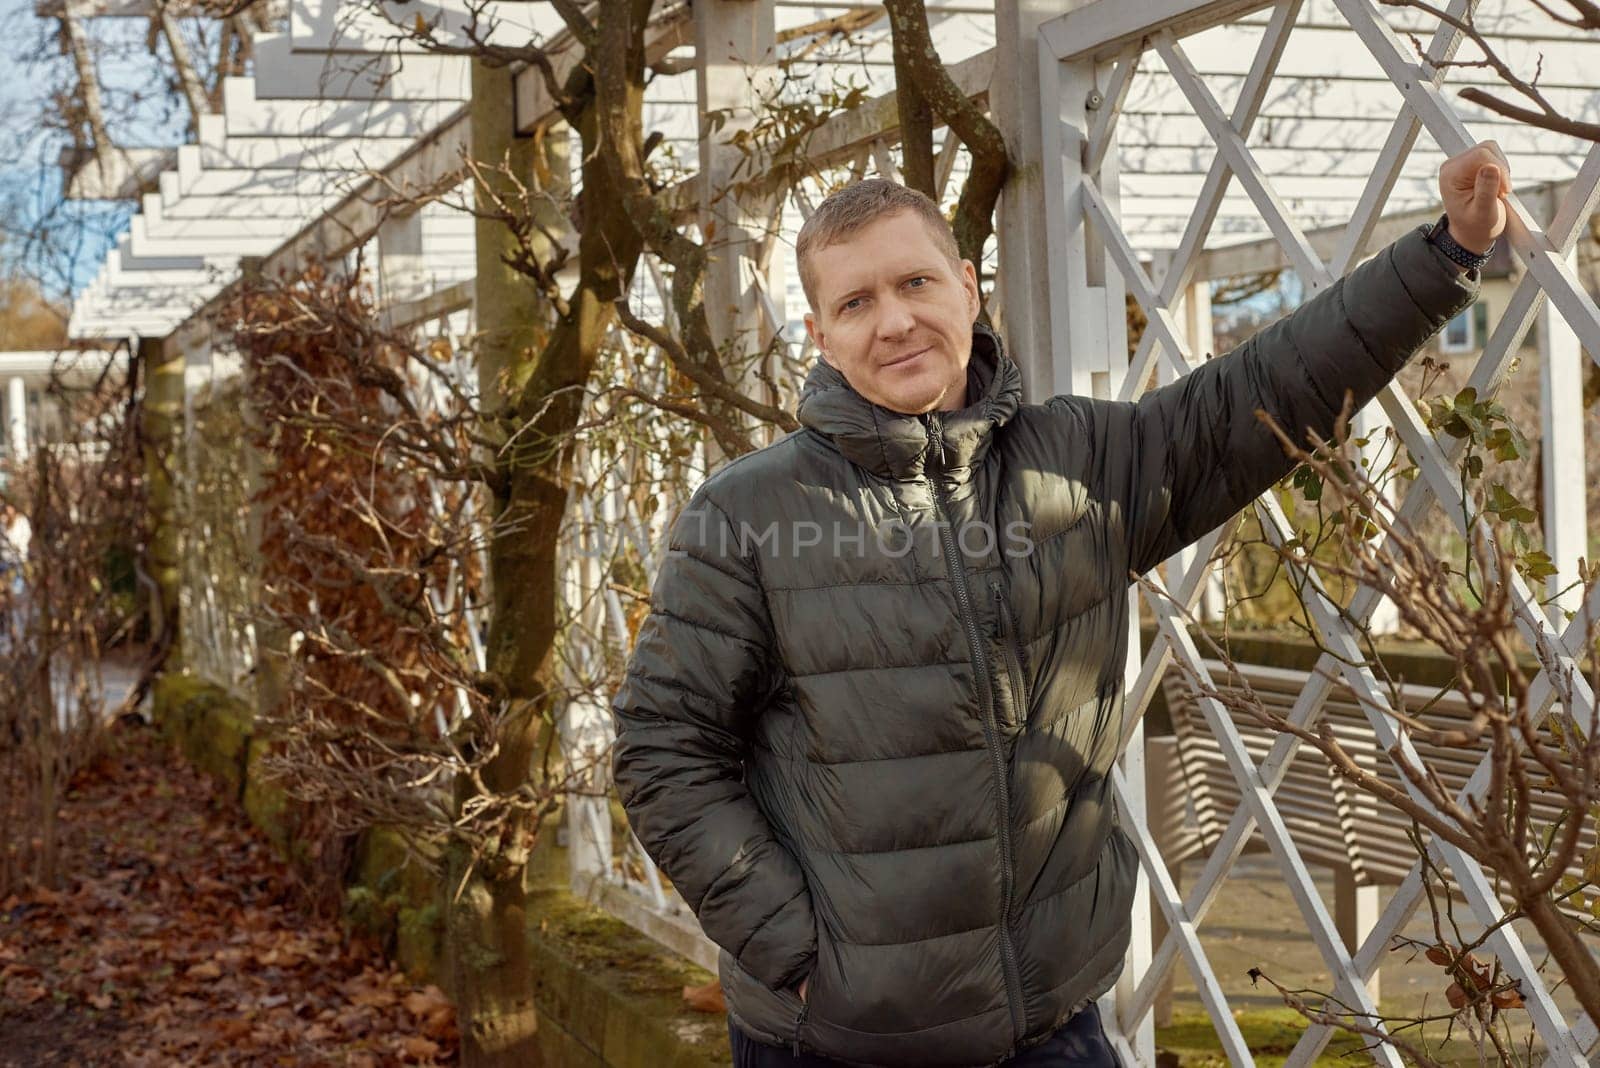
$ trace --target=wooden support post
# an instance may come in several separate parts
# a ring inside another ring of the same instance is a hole
[[[1367,404],[1352,420],[1350,431],[1354,437],[1366,440],[1367,444],[1360,446],[1360,454],[1367,463],[1367,473],[1383,485],[1382,496],[1391,508],[1397,505],[1396,487],[1408,485],[1392,473],[1404,466],[1398,453],[1398,438],[1392,434],[1392,422],[1380,404]],[[1399,611],[1390,599],[1382,598],[1373,608],[1368,625],[1373,634],[1394,634],[1399,626]],[[1383,472],[1386,466],[1392,469],[1386,482]]]
[[[1352,868],[1342,867],[1335,870],[1335,924],[1345,947],[1353,954],[1358,950],[1376,925],[1382,913],[1382,903],[1379,886],[1372,884],[1360,884]],[[1366,985],[1375,1004],[1380,998],[1380,970],[1375,970]]]
[[[401,216],[390,216],[379,225],[377,234],[378,256],[377,266],[379,303],[385,309],[421,299],[433,289],[429,283],[428,261],[424,253],[422,215],[420,210]]]
[[[254,653],[255,707],[257,715],[268,715],[278,707],[287,692],[287,660],[289,653],[289,629],[276,620],[268,609],[261,608],[253,630],[256,642]],[[246,559],[262,560],[269,517],[258,498],[269,472],[270,459],[248,442],[241,442],[247,474],[247,493],[252,502],[247,524]],[[253,402],[256,392],[247,369],[243,414],[247,428],[247,439],[261,432],[261,414]],[[263,260],[259,257],[246,257],[240,262],[240,287],[246,291],[261,283],[263,275]],[[265,605],[264,577],[258,568],[255,576],[258,588],[255,604]]]
[[[164,647],[163,672],[182,670],[183,662],[180,620],[180,547],[179,480],[182,468],[179,451],[184,425],[186,358],[180,346],[164,344],[161,338],[141,338],[138,343],[138,356],[144,378],[144,401],[141,411],[141,434],[145,467],[148,545],[146,566],[155,583],[150,610],[152,641],[158,647]]]
[[[505,256],[514,251],[514,237],[504,221],[479,216],[475,222],[476,261],[473,316],[478,330],[475,351],[479,372],[481,401],[486,413],[498,410],[507,398],[514,395],[529,368],[530,357],[548,330],[548,312],[535,284],[506,264]],[[470,106],[471,152],[483,169],[485,180],[501,187],[504,195],[515,198],[514,182],[502,172],[506,168],[525,182],[533,182],[536,138],[519,138],[514,132],[514,85],[510,69],[474,62],[472,72],[473,99]],[[550,135],[551,142],[566,138]]]
[[[1181,786],[1181,771],[1178,765],[1176,737],[1169,736],[1150,737],[1145,740],[1146,770],[1147,824],[1152,838],[1161,852],[1174,885],[1181,892],[1183,884],[1183,862],[1166,859],[1182,828],[1185,802],[1174,795],[1174,786]],[[1152,1021],[1154,1026],[1163,1027],[1171,1024],[1176,967],[1168,969],[1153,1000]],[[1153,902],[1149,912],[1151,919],[1151,946],[1159,946],[1166,938],[1170,929],[1165,912]]]
[[[703,238],[709,254],[703,289],[713,339],[724,354],[725,368],[742,392],[772,404],[780,403],[759,377],[777,370],[755,355],[764,352],[774,330],[784,325],[783,283],[779,257],[763,257],[762,248],[777,230],[783,198],[732,189],[735,180],[762,173],[763,165],[735,143],[734,138],[753,125],[765,100],[775,95],[777,84],[774,0],[699,0],[693,5],[700,126],[699,204]],[[765,288],[778,316],[776,323],[768,323],[752,276],[768,258]],[[718,463],[720,451],[708,436],[709,463]]]
[[[995,11],[996,36],[994,76],[989,89],[990,115],[1004,138],[1012,165],[997,208],[997,288],[1004,295],[991,306],[995,324],[1023,375],[1025,400],[1037,402],[1067,389],[1056,382],[1051,364],[1046,213],[1046,200],[1063,196],[1062,189],[1047,182],[1048,169],[1042,166],[1041,108],[1053,115],[1056,101],[1041,98],[1038,27],[1076,4],[1061,0],[997,0]]]
[[[1556,599],[1547,609],[1557,626],[1565,626],[1564,612],[1578,611],[1583,590],[1577,583],[1579,558],[1587,556],[1586,483],[1583,413],[1583,355],[1576,332],[1548,299],[1539,304],[1538,327],[1541,397],[1542,520],[1546,551],[1558,572],[1546,580],[1545,596]],[[1568,269],[1576,273],[1576,247],[1564,257]],[[1558,205],[1550,205],[1552,215]]]
[[[1042,333],[1031,339],[1029,360],[1049,362],[1036,368],[1035,399],[1063,392],[1105,398],[1114,396],[1127,365],[1125,284],[1120,274],[1108,266],[1102,239],[1084,219],[1083,152],[1100,107],[1108,105],[1102,89],[1110,80],[1112,65],[1088,59],[1058,60],[1042,37],[1035,44],[1034,64],[1038,71],[1038,130],[1042,176],[1042,228],[1029,238],[1044,241],[1041,259],[1028,265],[1038,276],[1029,287],[1029,299],[1021,310]],[[1104,155],[1099,175],[1092,175],[1113,217],[1118,205],[1118,153],[1113,139]],[[1015,302],[1018,291],[1009,280],[1006,284],[1007,302]],[[1072,0],[1065,6],[1074,10],[1095,0]],[[1042,278],[1046,291],[1041,303],[1037,278]],[[1013,324],[1020,310],[1012,304]]]
[[[8,379],[6,401],[7,447],[13,461],[20,463],[28,457],[30,446],[27,407],[27,394],[26,383],[22,375],[15,375]]]
[[[1109,142],[1096,176],[1084,173],[1084,149],[1101,107],[1117,105],[1104,94],[1113,66],[1084,57],[1063,62],[1037,32],[1044,12],[1003,3],[997,10],[997,71],[1013,71],[990,91],[996,107],[1013,159],[1041,160],[1037,180],[1027,168],[1008,182],[1001,235],[1002,265],[1007,306],[1002,321],[1012,335],[1012,347],[1026,377],[1030,401],[1062,393],[1114,397],[1128,366],[1125,281],[1108,263],[1102,236],[1093,232],[1084,217],[1084,179],[1094,179],[1113,218],[1118,205],[1118,153],[1114,139]],[[1124,969],[1113,994],[1118,1006],[1129,1004],[1152,959],[1151,926],[1135,922]],[[1131,732],[1121,762],[1128,793],[1128,820],[1145,819],[1144,739],[1142,723]],[[1127,1041],[1142,1064],[1154,1062],[1154,1022],[1148,1013],[1141,1019],[1126,1019],[1119,1013],[1109,1024]],[[1129,591],[1127,679],[1136,681],[1141,661],[1138,594]],[[1134,917],[1146,916],[1151,906],[1149,883],[1141,879],[1133,904]],[[1049,14],[1082,8],[1096,0],[1069,0]],[[1017,122],[1013,107],[1031,113],[1031,122]],[[1035,72],[1032,98],[1023,66]]]

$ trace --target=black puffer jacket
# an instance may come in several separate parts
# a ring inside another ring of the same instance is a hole
[[[821,360],[809,375],[798,413],[806,428],[722,468],[700,488],[679,520],[616,701],[615,779],[636,834],[723,949],[720,974],[734,1020],[756,1038],[865,1064],[988,1066],[1038,1041],[1115,982],[1129,935],[1137,859],[1114,814],[1108,778],[1121,730],[1129,580],[1222,523],[1290,468],[1255,412],[1264,408],[1284,426],[1329,432],[1347,389],[1362,403],[1476,294],[1477,275],[1464,276],[1417,231],[1407,234],[1296,312],[1178,382],[1125,404],[1067,396],[1022,405],[1020,374],[988,330],[976,330],[965,409],[910,417],[868,403]],[[810,974],[806,1005],[791,987]]]

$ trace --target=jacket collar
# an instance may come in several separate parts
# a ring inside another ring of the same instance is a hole
[[[942,469],[955,474],[977,466],[986,454],[996,428],[1006,423],[1019,408],[1022,390],[1020,369],[1005,353],[997,335],[982,323],[974,325],[972,353],[968,368],[966,407],[956,411],[906,415],[869,402],[848,384],[842,373],[819,357],[806,379],[797,409],[798,420],[830,441],[844,457],[883,479],[920,480],[935,442],[930,427],[937,424],[943,449]]]

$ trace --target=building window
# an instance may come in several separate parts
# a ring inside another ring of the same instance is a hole
[[[1474,326],[1474,308],[1469,307],[1454,317],[1444,326],[1439,339],[1439,348],[1442,353],[1463,353],[1475,348],[1476,342]]]

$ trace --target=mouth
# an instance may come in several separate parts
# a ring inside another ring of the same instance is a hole
[[[882,369],[892,368],[909,362],[931,350],[928,348],[924,348],[893,359],[881,365]]]

